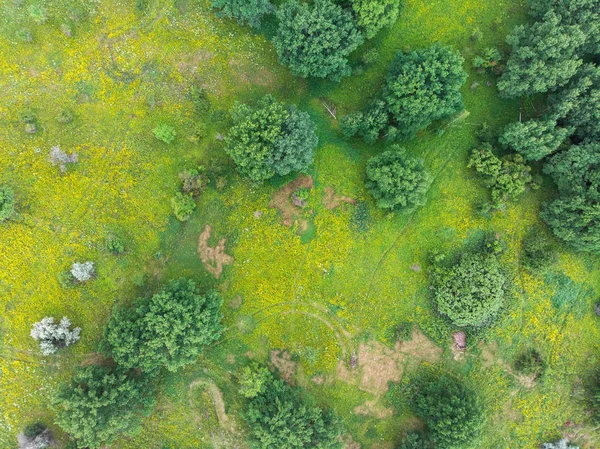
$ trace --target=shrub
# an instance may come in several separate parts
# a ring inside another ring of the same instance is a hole
[[[161,124],[153,129],[154,136],[160,141],[166,143],[164,144],[169,144],[173,142],[176,136],[176,131],[172,126],[165,124]]]
[[[194,197],[196,197],[203,193],[208,184],[208,178],[205,166],[198,166],[197,168],[187,169],[179,173],[179,178],[182,182],[182,189],[185,194]]]
[[[545,364],[540,354],[534,349],[529,349],[520,353],[515,360],[514,365],[515,370],[520,374],[534,378],[539,378],[545,370]]]
[[[62,110],[61,111],[57,117],[57,121],[62,124],[68,124],[72,122],[75,116],[72,110],[68,108],[66,108]]]
[[[40,348],[43,355],[50,355],[56,353],[60,348],[69,346],[77,342],[80,337],[81,328],[77,327],[70,331],[71,321],[64,316],[58,324],[55,324],[53,317],[44,317],[41,321],[34,323],[30,334],[32,338],[39,342]]]
[[[503,66],[501,64],[502,60],[502,56],[499,50],[495,48],[487,48],[482,56],[477,56],[473,58],[472,62],[472,66],[475,68],[480,69],[494,73],[499,73],[503,70]]]
[[[81,283],[88,281],[94,277],[95,277],[95,263],[88,261],[87,262],[79,263],[77,262],[73,263],[72,267],[70,271],[71,274],[75,280]]]
[[[171,200],[172,209],[175,216],[179,221],[184,222],[188,220],[196,208],[196,204],[192,196],[188,194],[184,194],[178,191]]]
[[[549,239],[547,238],[542,230],[538,228],[533,228],[525,237],[523,241],[521,260],[524,267],[530,271],[537,272],[542,270],[553,264],[558,260],[556,251]]]
[[[106,239],[105,247],[107,251],[111,253],[117,255],[125,253],[125,245],[122,239],[115,235],[109,235]]]
[[[250,365],[243,367],[237,374],[237,378],[240,385],[239,391],[241,395],[247,398],[253,398],[264,393],[270,382],[272,382],[272,375],[266,367],[262,366],[255,362]]]
[[[43,24],[47,21],[48,17],[47,11],[45,7],[39,4],[33,4],[29,6],[28,11],[31,18],[39,25]]]
[[[269,0],[211,0],[211,3],[214,8],[220,9],[219,14],[221,16],[233,18],[242,24],[247,24],[256,28],[260,27],[262,17],[276,10]]]
[[[19,29],[16,33],[16,37],[20,40],[27,43],[31,43],[34,41],[34,37],[31,31],[32,30],[30,30],[26,28],[21,28],[23,29]]]
[[[400,445],[398,449],[425,449],[432,448],[431,443],[427,437],[421,432],[415,431],[409,431],[403,438]]]
[[[96,449],[104,445],[109,445],[122,434],[131,435],[139,430],[143,418],[149,415],[155,404],[154,394],[150,384],[146,378],[132,375],[118,368],[112,369],[108,367],[91,365],[77,369],[71,383],[60,389],[53,401],[57,414],[57,424],[75,440],[78,448]]]
[[[372,64],[376,62],[380,59],[380,54],[377,48],[371,48],[362,55],[361,59],[364,64],[368,65]]]
[[[273,40],[281,64],[288,66],[293,74],[302,77],[328,78],[335,81],[350,74],[351,70],[348,64],[348,56],[363,43],[363,38],[354,21],[351,13],[330,0],[317,0],[311,5],[293,0],[289,0],[277,10],[277,16],[279,23],[278,31]]]
[[[132,307],[115,310],[106,327],[101,345],[103,351],[122,367],[131,369],[140,368],[145,372],[155,373],[163,367],[173,372],[197,359],[204,347],[216,341],[223,331],[219,309],[223,301],[215,291],[201,294],[195,283],[185,278],[169,282],[161,291],[150,298],[138,299]]]
[[[263,449],[333,449],[339,447],[339,439],[341,432],[341,423],[331,410],[326,411],[314,405],[312,399],[303,395],[299,388],[293,387],[274,377],[269,372],[269,379],[263,390],[249,400],[244,417],[250,428],[256,447]],[[266,377],[268,372],[262,371]]]
[[[414,392],[412,404],[415,413],[423,418],[434,446],[447,449],[465,449],[474,446],[482,430],[484,419],[483,407],[476,393],[453,376],[444,373],[422,372],[413,383],[412,387]]]
[[[360,232],[364,232],[368,231],[371,217],[369,207],[367,203],[363,201],[359,201],[356,205],[352,214],[351,219],[351,224]]]
[[[40,422],[37,422],[27,425],[23,431],[23,435],[28,438],[32,439],[44,432],[47,428],[45,425]]]
[[[392,26],[396,21],[398,17],[400,9],[400,0],[352,0],[352,8],[354,12],[357,24],[363,29],[364,33],[367,38],[372,38],[383,28],[387,26]]]
[[[483,251],[468,251],[461,255],[458,261],[448,266],[441,261],[434,264],[431,269],[430,278],[434,301],[440,314],[448,317],[453,324],[460,327],[479,327],[488,325],[500,310],[509,291],[509,282],[495,254]]]
[[[211,101],[207,94],[206,89],[200,87],[196,85],[192,85],[190,89],[190,95],[194,108],[195,113],[201,116],[206,116],[210,112],[212,105]]]
[[[15,211],[15,197],[14,192],[10,187],[0,185],[0,223],[11,218]]]
[[[368,161],[366,170],[367,178],[367,187],[375,199],[378,207],[385,209],[400,209],[411,210],[418,206],[424,205],[426,201],[426,194],[432,182],[432,177],[424,168],[422,160],[407,157],[404,149],[394,145],[392,149],[372,158]]]
[[[276,175],[286,175],[293,171],[303,170],[312,164],[314,157],[314,150],[318,143],[318,139],[316,135],[316,127],[306,112],[299,111],[293,106],[288,107],[278,102],[272,96],[268,95],[260,100],[255,108],[244,104],[236,104],[232,112],[233,125],[226,138],[226,145],[225,150],[236,164],[239,172],[254,181],[260,181],[268,179]]]

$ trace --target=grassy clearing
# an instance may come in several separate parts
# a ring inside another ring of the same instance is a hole
[[[584,423],[583,406],[575,399],[579,380],[588,374],[598,359],[599,326],[591,308],[600,286],[599,259],[564,251],[551,276],[532,276],[518,268],[520,240],[536,221],[540,203],[549,194],[547,189],[525,195],[519,205],[489,219],[477,215],[474,205],[488,194],[465,164],[478,127],[484,120],[495,126],[513,120],[519,105],[498,99],[492,79],[472,72],[464,92],[466,115],[437,125],[403,147],[422,158],[435,178],[426,206],[411,214],[385,214],[375,209],[363,186],[365,161],[386,146],[343,141],[319,97],[332,99],[340,115],[360,107],[379,87],[396,51],[423,47],[437,41],[456,46],[468,62],[479,50],[501,43],[512,24],[524,18],[522,0],[490,2],[439,0],[429,3],[407,0],[398,23],[359,50],[379,49],[380,60],[337,85],[296,80],[277,64],[273,48],[264,37],[215,17],[207,3],[147,1],[141,10],[117,1],[95,3],[88,19],[72,24],[73,37],[67,38],[60,28],[68,1],[48,8],[48,21],[42,25],[32,24],[23,9],[4,4],[0,32],[0,86],[4,92],[0,114],[0,177],[16,190],[20,208],[14,221],[2,226],[0,292],[3,305],[0,393],[0,444],[10,448],[18,431],[32,419],[53,420],[48,400],[55,388],[69,377],[74,365],[90,358],[112,306],[156,290],[163,280],[186,275],[223,292],[227,330],[226,339],[183,375],[166,378],[157,409],[138,437],[121,441],[113,447],[213,447],[216,434],[223,445],[232,443],[222,431],[206,388],[189,389],[197,379],[212,379],[222,392],[226,412],[240,423],[239,436],[244,434],[231,372],[249,358],[266,359],[271,348],[287,348],[298,362],[298,380],[322,402],[333,406],[344,418],[352,437],[366,448],[398,441],[402,429],[418,425],[405,411],[387,418],[354,414],[354,408],[372,399],[387,403],[335,377],[338,360],[347,360],[360,341],[377,339],[388,342],[393,327],[403,321],[415,323],[445,350],[441,364],[466,376],[484,393],[489,421],[481,448],[534,448],[561,433],[567,420]],[[177,173],[184,168],[225,158],[216,134],[226,132],[226,121],[209,120],[207,137],[196,143],[191,139],[195,117],[186,92],[193,81],[208,87],[215,110],[228,109],[236,98],[246,102],[268,92],[307,110],[316,121],[321,142],[311,174],[316,184],[309,198],[310,238],[298,236],[296,229],[282,226],[277,211],[268,207],[272,194],[291,178],[258,187],[231,174],[221,191],[212,187],[203,195],[191,220],[183,225],[170,216],[170,199],[178,185]],[[515,274],[517,295],[481,345],[472,344],[464,359],[456,361],[449,349],[451,330],[431,311],[426,278],[429,251],[439,248],[454,249],[484,230],[499,231],[509,246],[505,262]],[[32,323],[47,315],[68,316],[83,329],[81,342],[56,356],[40,359],[29,333]],[[227,237],[226,251],[236,259],[218,282],[205,270],[197,253],[198,236],[207,223],[213,228],[210,244]],[[522,347],[536,347],[548,363],[548,371],[534,389],[524,388],[506,368]],[[370,229],[361,233],[352,224],[353,205],[328,211],[321,202],[328,185],[339,194],[366,201],[370,212]],[[56,277],[74,261],[93,260],[98,268],[98,280],[74,289],[61,288]],[[63,175],[47,159],[52,145],[78,153],[80,162]],[[151,130],[162,122],[175,127],[178,136],[170,146],[155,140]],[[27,136],[18,115],[25,107],[35,110],[39,132]],[[126,254],[113,256],[103,248],[108,234],[123,236]],[[18,43],[15,34],[23,26],[31,27],[34,43]],[[76,118],[69,125],[56,122],[63,108],[73,109]],[[475,27],[482,29],[483,39],[475,43],[469,39]],[[320,386],[310,380],[321,373],[326,380]]]

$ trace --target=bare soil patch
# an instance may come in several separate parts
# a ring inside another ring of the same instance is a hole
[[[208,247],[208,241],[211,236],[212,227],[207,224],[198,239],[198,252],[205,268],[217,279],[219,279],[223,270],[223,265],[232,265],[234,258],[225,253],[225,247],[226,239],[221,239],[215,247]]]
[[[229,418],[225,411],[225,406],[221,391],[219,389],[213,381],[208,379],[199,379],[189,384],[189,393],[198,387],[204,387],[215,409],[215,411],[220,426],[225,429],[230,430],[232,426]],[[194,407],[191,397],[189,398],[190,407]]]
[[[294,380],[293,378],[297,368],[297,362],[293,361],[291,355],[288,351],[282,350],[272,350],[270,353],[270,361],[273,366],[278,370],[281,377],[286,381],[291,384],[293,384]]]
[[[331,186],[329,186],[324,189],[323,203],[327,210],[332,210],[338,207],[342,204],[350,204],[354,205],[357,203],[356,199],[349,197],[340,195],[336,195],[334,188]]]
[[[384,407],[380,404],[378,400],[368,400],[361,405],[354,408],[353,410],[354,414],[372,416],[381,419],[389,418],[393,415],[394,411],[393,409]]]
[[[426,361],[430,363],[437,363],[441,358],[443,350],[428,338],[419,330],[415,328],[412,333],[412,337],[410,341],[396,343],[396,350],[402,354],[416,359],[420,361]]]
[[[361,445],[353,439],[352,435],[348,434],[341,438],[341,440],[344,445],[344,449],[361,449]]]
[[[297,206],[292,203],[291,197],[294,192],[301,188],[312,189],[314,186],[313,180],[311,176],[301,176],[287,184],[273,194],[269,207],[278,209],[281,216],[281,223],[287,227],[291,227],[297,219],[299,229],[307,230],[308,224],[306,219],[301,218],[302,214],[302,208]]]

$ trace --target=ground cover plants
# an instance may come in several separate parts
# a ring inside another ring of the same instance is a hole
[[[598,243],[598,1],[348,0],[295,1],[184,0],[80,1],[8,0],[0,4],[0,296],[0,447],[152,449],[245,448],[538,448],[598,447],[598,376],[600,321],[594,310],[600,294]]]

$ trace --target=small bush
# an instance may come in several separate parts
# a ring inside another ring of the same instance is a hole
[[[210,112],[212,105],[211,101],[207,94],[206,89],[199,87],[193,84],[190,89],[190,97],[193,104],[195,113],[201,116],[205,116]]]
[[[29,16],[39,25],[40,25],[46,22],[48,18],[47,10],[44,6],[37,4],[33,4],[28,7]]]
[[[11,188],[4,186],[0,186],[0,223],[10,218],[14,214],[15,210],[15,197],[14,192]]]
[[[153,129],[154,136],[160,141],[169,144],[173,142],[176,136],[176,131],[172,126],[165,124],[161,124]]]
[[[515,360],[514,365],[515,370],[520,374],[532,377],[535,379],[541,376],[545,370],[545,364],[540,354],[534,349],[529,349],[520,353]]]
[[[76,285],[76,281],[70,271],[71,270],[67,270],[60,273],[59,272],[58,278],[58,282],[61,287],[66,288],[71,288],[75,286]]]
[[[32,32],[28,29],[24,28],[19,30],[16,33],[16,37],[20,40],[24,42],[29,43],[33,42],[34,38]]]
[[[558,258],[557,255],[556,250],[549,239],[547,238],[542,230],[538,228],[533,228],[526,236],[523,241],[521,258],[523,266],[531,272],[538,272],[547,268],[556,262]]]
[[[125,253],[125,246],[123,240],[117,236],[113,235],[109,235],[106,240],[105,246],[108,252],[117,255]]]
[[[196,208],[196,204],[194,200],[191,195],[187,195],[180,192],[177,192],[171,200],[172,209],[175,216],[179,221],[184,222],[188,220]]]
[[[412,340],[412,335],[414,324],[410,322],[405,321],[398,324],[395,328],[395,336],[398,341],[404,342]]]
[[[192,169],[187,169],[179,173],[179,177],[182,182],[182,189],[184,193],[193,197],[196,197],[203,193],[208,184],[208,175],[204,166],[200,166]]]
[[[427,449],[432,447],[431,443],[428,439],[422,432],[414,431],[409,431],[404,437],[398,449]]]
[[[364,232],[368,231],[371,217],[369,208],[367,203],[363,201],[359,201],[356,205],[352,214],[351,219],[351,223],[354,227],[354,228],[360,232]]]
[[[23,432],[23,435],[28,438],[34,438],[46,430],[46,426],[40,422],[36,422],[26,426]]]
[[[57,121],[62,124],[68,124],[72,122],[74,118],[74,114],[72,110],[68,108],[66,108],[61,111],[57,117]]]
[[[377,48],[373,48],[371,49],[370,49],[364,53],[361,59],[364,64],[368,65],[372,64],[376,62],[380,59],[380,54]]]
[[[70,272],[74,280],[81,283],[88,281],[95,276],[95,266],[93,262],[88,261],[82,263],[74,262],[70,271]]]
[[[264,392],[272,376],[267,368],[255,362],[250,365],[244,367],[238,372],[236,376],[240,385],[239,391],[241,395],[247,398],[253,398]]]
[[[56,353],[60,348],[70,346],[79,340],[81,328],[77,327],[72,330],[69,330],[71,323],[69,319],[65,317],[62,318],[59,324],[54,324],[54,317],[44,317],[41,321],[34,323],[33,327],[30,333],[31,337],[38,341],[43,355],[50,355]]]

